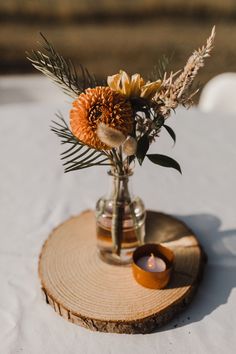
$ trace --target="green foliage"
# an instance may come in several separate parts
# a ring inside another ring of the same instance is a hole
[[[87,69],[80,65],[80,72],[78,73],[73,64],[71,60],[68,60],[64,58],[55,50],[51,43],[40,33],[45,43],[42,46],[43,51],[37,50],[32,50],[31,53],[27,53],[27,59],[29,59],[34,67],[41,72],[52,79],[55,83],[59,85],[65,93],[74,98],[76,98],[80,93],[84,92],[86,88],[92,87],[96,87],[97,85],[96,79],[89,73]]]
[[[130,102],[131,102],[134,114],[135,116],[138,113],[143,112],[147,118],[150,118],[151,112],[151,107],[149,102],[143,98],[139,97],[135,98],[130,98]]]
[[[61,138],[61,144],[68,144],[71,146],[60,155],[62,155],[61,159],[64,161],[63,166],[65,166],[65,172],[68,172],[94,166],[103,166],[110,165],[109,157],[105,151],[99,151],[88,146],[84,144],[73,135],[63,117],[59,114],[57,115],[59,122],[53,121],[54,125],[50,128],[57,136]]]
[[[138,140],[137,147],[136,156],[140,165],[142,165],[144,159],[149,148],[149,141],[148,134],[146,133]]]
[[[149,160],[155,164],[157,164],[164,167],[173,168],[177,170],[182,174],[182,172],[180,166],[177,161],[176,161],[168,156],[159,154],[148,154],[147,156]]]
[[[172,55],[169,57],[165,55],[161,55],[163,56],[158,60],[158,63],[154,66],[153,70],[149,76],[150,81],[155,81],[159,79],[163,79],[164,75],[167,71],[172,61],[174,54],[173,52]]]
[[[169,135],[170,135],[174,142],[175,144],[176,140],[176,136],[175,133],[172,128],[168,126],[165,124],[163,124],[163,126],[167,131]]]

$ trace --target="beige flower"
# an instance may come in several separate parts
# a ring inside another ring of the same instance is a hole
[[[116,148],[120,146],[125,140],[126,138],[124,134],[120,131],[105,124],[101,122],[101,123],[98,124],[97,133],[98,138],[102,141],[101,142],[112,148]]]
[[[107,81],[109,87],[113,90],[123,94],[128,97],[141,97],[145,99],[150,100],[154,97],[161,85],[161,79],[154,82],[149,81],[145,83],[144,79],[137,73],[132,75],[130,79],[129,75],[121,69],[119,73],[112,76],[108,76]]]
[[[135,138],[131,136],[128,136],[124,142],[123,145],[123,151],[127,156],[131,156],[135,154],[137,150],[137,142]]]

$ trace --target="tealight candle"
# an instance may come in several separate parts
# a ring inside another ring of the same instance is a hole
[[[155,257],[153,253],[151,253],[151,256],[146,256],[142,257],[137,260],[137,265],[141,268],[146,271],[153,272],[161,272],[165,270],[166,270],[166,264],[163,259],[162,259],[159,257]]]
[[[173,264],[174,255],[171,249],[165,247],[160,244],[146,244],[139,247],[134,251],[133,256],[133,261],[132,268],[134,277],[138,283],[145,287],[155,289],[161,289],[165,287],[169,282]]]

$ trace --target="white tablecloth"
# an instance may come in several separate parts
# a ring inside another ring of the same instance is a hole
[[[178,316],[159,332],[146,335],[121,335],[92,332],[69,323],[55,313],[52,308],[45,303],[41,293],[37,270],[38,256],[43,243],[52,229],[71,215],[80,213],[83,209],[94,208],[95,201],[107,190],[106,169],[100,167],[72,173],[64,174],[58,154],[62,151],[58,138],[49,131],[49,124],[58,108],[66,115],[70,107],[68,99],[57,90],[46,78],[27,77],[0,78],[0,120],[1,124],[0,149],[1,158],[0,189],[1,202],[0,215],[0,354],[55,354],[94,353],[99,354],[142,353],[176,353],[181,354],[234,353],[236,346],[236,257],[236,194],[235,190],[236,156],[235,141],[236,117],[222,114],[205,114],[194,108],[188,111],[180,110],[168,121],[177,134],[177,145],[172,149],[172,141],[164,131],[152,150],[159,153],[169,154],[180,162],[183,172],[182,176],[174,170],[156,166],[147,161],[142,168],[137,167],[133,180],[133,190],[142,197],[148,209],[159,210],[175,215],[186,222],[197,234],[209,258],[203,281],[193,301],[186,311]]]

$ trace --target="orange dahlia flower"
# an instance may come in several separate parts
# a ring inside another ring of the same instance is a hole
[[[100,123],[104,124],[119,131],[126,136],[132,131],[133,123],[133,117],[132,106],[125,96],[115,91],[108,87],[97,87],[95,88],[90,88],[86,89],[85,93],[80,94],[77,99],[73,103],[73,107],[70,113],[70,124],[72,133],[82,142],[98,150],[107,149],[111,148],[100,140],[97,134],[97,130]]]

